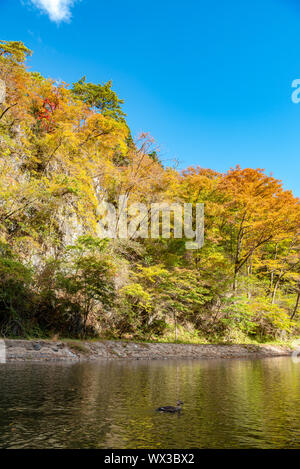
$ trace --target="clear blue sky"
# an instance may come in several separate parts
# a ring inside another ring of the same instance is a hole
[[[72,16],[68,21],[53,21],[65,12],[54,8],[70,2],[66,0],[0,0],[1,39],[22,41],[35,51],[30,66],[45,75],[72,83],[85,74],[89,81],[100,82],[112,79],[114,88],[125,101],[125,110],[134,135],[142,131],[150,132],[160,147],[165,163],[177,157],[181,166],[198,165],[224,171],[238,163],[243,167],[260,167],[284,182],[285,187],[294,191],[295,195],[300,196],[300,104],[291,103],[292,80],[300,77],[300,2],[296,0],[206,0],[155,0],[149,1],[125,0],[83,0],[75,2],[70,8]],[[47,5],[52,17],[41,12],[33,3]]]

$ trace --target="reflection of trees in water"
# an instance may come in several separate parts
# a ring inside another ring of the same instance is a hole
[[[299,429],[300,367],[287,358],[259,360],[156,361],[83,363],[72,365],[26,365],[17,367],[17,371],[10,365],[9,372],[0,369],[1,388],[0,405],[5,412],[0,412],[0,433],[7,442],[18,442],[20,446],[39,447],[89,447],[124,448],[144,447],[153,448],[225,447],[279,447],[300,446],[300,433]],[[185,403],[181,415],[162,415],[153,410],[160,405],[174,404],[179,397]],[[14,421],[14,432],[7,428]]]

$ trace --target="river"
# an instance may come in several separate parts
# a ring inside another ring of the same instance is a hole
[[[69,364],[8,363],[0,365],[0,448],[151,448],[155,449],[230,448],[300,448],[300,363],[294,363],[290,357],[268,359],[128,361],[110,361]],[[157,406],[175,404],[178,398],[185,402],[181,414],[162,414],[155,411]]]

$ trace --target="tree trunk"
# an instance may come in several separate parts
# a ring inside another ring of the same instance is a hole
[[[300,301],[300,291],[299,289],[296,302],[294,310],[292,316],[291,315],[291,320],[293,320],[297,313],[298,308]]]
[[[234,274],[233,285],[233,290],[235,294],[237,294],[238,288],[238,273],[236,270]]]
[[[279,277],[276,282],[273,290],[272,297],[272,305],[276,304],[275,303],[277,290],[280,282],[280,277]]]
[[[249,277],[252,276],[252,262],[253,254],[250,256],[249,263],[247,263],[247,275],[248,279],[247,290],[247,298],[250,299],[251,299],[252,294],[251,287],[249,284]]]
[[[236,252],[235,261],[235,267],[233,285],[233,289],[235,294],[237,294],[238,288],[238,276],[240,269],[240,256],[242,247],[243,235],[240,235],[239,239],[238,239]]]
[[[274,271],[271,272],[270,285],[270,292],[272,291],[274,282]],[[276,243],[275,252],[274,260],[276,261],[277,260],[278,248],[278,243]]]

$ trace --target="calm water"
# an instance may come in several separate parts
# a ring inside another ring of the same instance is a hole
[[[178,361],[150,361],[89,363],[68,365],[64,364],[14,364],[0,365],[0,448],[7,448],[234,448],[300,448],[300,364],[294,364],[290,358],[273,358],[262,360]],[[160,405],[174,404],[179,397],[185,402],[184,409],[180,416],[156,413],[154,409]]]

